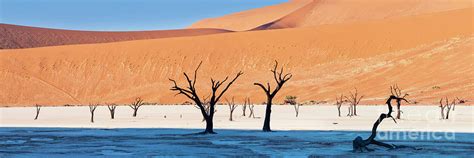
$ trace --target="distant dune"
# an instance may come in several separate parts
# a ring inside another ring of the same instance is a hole
[[[303,0],[295,1],[289,1],[289,2],[269,7],[256,9],[237,13],[216,18],[202,20],[190,26],[190,28],[219,28],[239,31],[246,30],[255,30],[270,29],[289,28],[315,26],[327,24],[331,24],[348,23],[360,21],[368,21],[385,19],[398,17],[424,14],[452,10],[469,8],[473,6],[474,0]]]
[[[219,29],[192,29],[174,30],[152,31],[143,31],[121,32],[109,32],[87,31],[78,31],[54,29],[43,28],[23,26],[4,24],[0,24],[0,49],[6,49],[27,48],[62,45],[77,44],[99,43],[145,39],[167,38],[171,37],[194,36],[212,34],[230,32],[230,31]]]
[[[294,76],[277,96],[275,102],[281,102],[286,95],[296,95],[300,102],[313,100],[333,102],[335,95],[346,93],[356,87],[364,96],[363,104],[382,103],[389,94],[389,86],[396,83],[410,94],[409,100],[425,104],[436,104],[440,97],[458,97],[474,101],[474,70],[473,47],[474,43],[473,26],[473,8],[468,8],[413,16],[409,16],[364,22],[347,23],[288,29],[228,33],[202,36],[155,39],[96,44],[74,45],[23,49],[5,50],[0,53],[0,105],[31,105],[36,103],[52,105],[102,103],[108,102],[128,103],[138,96],[143,97],[147,102],[170,103],[182,103],[187,99],[176,95],[169,90],[171,84],[167,78],[173,78],[184,84],[182,72],[191,72],[200,61],[204,61],[198,76],[198,92],[204,96],[209,93],[210,75],[220,80],[227,75],[233,75],[241,69],[245,73],[229,91],[225,97],[235,96],[239,102],[246,96],[250,97],[254,103],[264,102],[263,92],[252,83],[271,81],[272,77],[269,70],[274,60],[278,60]]]
[[[288,2],[271,6],[244,11],[220,17],[214,18],[204,19],[193,24],[188,28],[222,28],[235,31],[244,31],[253,29],[263,24],[269,23],[279,19],[304,6],[313,1],[311,0],[291,0]]]
[[[315,26],[327,24],[349,23],[351,22],[376,20],[415,15],[444,11],[469,8],[473,6],[474,0],[382,0],[378,1],[370,0],[314,0],[313,2],[287,15],[280,19],[270,23],[264,24],[256,29],[270,29],[289,28]]]

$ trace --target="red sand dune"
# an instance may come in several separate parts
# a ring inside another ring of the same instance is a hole
[[[243,31],[250,30],[259,26],[263,24],[269,23],[279,19],[304,6],[313,1],[311,0],[291,0],[285,3],[254,9],[214,18],[204,19],[193,24],[188,28],[224,28],[228,30],[239,31]]]
[[[474,67],[473,46],[474,42],[473,29],[473,8],[449,11],[366,22],[349,23],[300,28],[230,33],[201,36],[131,41],[109,43],[61,46],[26,49],[5,50],[0,53],[0,105],[16,106],[21,105],[45,104],[52,105],[102,103],[109,102],[128,103],[138,96],[143,97],[147,102],[170,103],[181,103],[188,99],[181,96],[176,96],[169,89],[171,85],[167,78],[174,78],[184,85],[183,72],[192,72],[199,62],[204,61],[198,77],[198,92],[204,96],[209,94],[210,75],[220,80],[227,75],[233,75],[241,69],[245,73],[229,91],[225,97],[236,96],[239,103],[246,96],[251,97],[252,101],[258,103],[264,101],[263,92],[252,83],[271,81],[272,77],[269,71],[274,60],[280,61],[294,76],[277,96],[275,102],[281,102],[286,95],[296,95],[300,102],[315,100],[333,101],[335,96],[342,93],[346,94],[356,86],[364,96],[363,103],[381,103],[389,94],[389,85],[398,83],[400,87],[410,94],[409,99],[425,104],[437,104],[439,97],[459,97],[472,101],[474,97]]]
[[[82,31],[64,30],[23,26],[4,24],[0,24],[0,49],[7,49],[26,48],[50,46],[63,45],[76,44],[99,43],[133,40],[146,39],[167,38],[171,37],[194,36],[212,34],[230,32],[230,31],[219,29],[192,29],[174,30],[152,31],[142,31],[120,32],[110,32],[88,31]]]

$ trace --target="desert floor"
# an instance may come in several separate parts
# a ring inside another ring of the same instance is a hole
[[[116,115],[114,120],[110,119],[110,114],[106,106],[99,106],[95,113],[94,123],[90,122],[89,106],[63,107],[42,107],[38,120],[33,120],[36,111],[35,107],[7,107],[0,108],[0,127],[66,127],[89,128],[192,128],[199,129],[205,127],[205,122],[202,122],[202,117],[199,111],[196,107],[190,105],[182,106],[162,106],[151,105],[147,106],[143,106],[139,109],[137,118],[132,117],[133,110],[127,106],[118,106],[116,110]],[[272,111],[271,126],[273,130],[345,130],[370,131],[373,124],[380,114],[388,111],[386,105],[372,106],[357,106],[357,116],[350,117],[346,116],[347,112],[347,106],[341,107],[341,113],[342,117],[337,117],[337,108],[333,105],[301,106],[299,111],[299,116],[295,118],[295,111],[293,106],[287,105],[274,105]],[[440,107],[432,105],[430,106],[402,106],[402,119],[394,123],[391,119],[384,120],[380,127],[380,130],[400,131],[418,131],[461,132],[474,132],[474,106],[456,106],[454,111],[450,111],[450,120],[440,120]],[[247,107],[247,117],[242,116],[242,106],[237,107],[234,112],[233,117],[234,121],[229,121],[229,107],[226,105],[217,105],[214,121],[214,127],[217,132],[221,129],[244,129],[257,130],[262,128],[265,106],[261,105],[255,105],[255,114],[256,118],[248,118],[249,111]],[[396,110],[392,115],[396,115]]]
[[[141,107],[136,118],[132,117],[132,109],[125,106],[118,106],[116,113],[116,119],[111,120],[107,108],[102,106],[97,108],[95,116],[95,123],[90,123],[90,115],[88,106],[78,107],[43,107],[38,120],[33,120],[35,112],[35,107],[1,107],[0,130],[0,157],[7,156],[61,156],[65,154],[79,156],[112,156],[116,155],[131,156],[274,156],[345,156],[349,155],[384,156],[466,156],[473,154],[474,144],[474,110],[472,106],[458,106],[451,112],[449,120],[440,120],[439,106],[402,106],[403,115],[396,125],[392,120],[387,119],[381,124],[377,139],[404,147],[390,151],[376,146],[370,146],[375,152],[357,153],[352,152],[352,141],[356,136],[369,137],[373,122],[377,119],[379,114],[387,111],[385,106],[358,106],[358,116],[351,117],[345,116],[347,110],[346,106],[341,109],[344,116],[338,118],[336,107],[332,105],[304,106],[300,107],[300,114],[296,118],[294,108],[288,105],[274,105],[272,116],[272,128],[275,132],[261,132],[264,112],[264,105],[255,105],[256,118],[243,117],[240,105],[234,112],[234,121],[229,121],[229,111],[228,106],[222,105],[218,106],[215,118],[215,131],[219,134],[213,135],[200,135],[192,134],[202,131],[205,124],[201,119],[198,109],[192,106],[150,106]]]

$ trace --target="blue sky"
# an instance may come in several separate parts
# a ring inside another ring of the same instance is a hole
[[[203,18],[216,17],[235,12],[286,2],[288,0],[0,0],[0,23],[15,24],[20,25],[77,30],[114,31],[147,30],[152,30],[175,29],[183,28]]]

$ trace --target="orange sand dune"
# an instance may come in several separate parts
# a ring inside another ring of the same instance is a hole
[[[342,93],[346,94],[356,86],[364,96],[363,103],[381,103],[389,94],[389,85],[398,83],[400,87],[410,94],[409,99],[425,104],[436,104],[439,97],[458,97],[470,100],[474,100],[474,65],[473,50],[474,38],[472,8],[430,14],[361,23],[352,23],[302,28],[230,33],[201,36],[132,41],[98,44],[75,45],[9,50],[0,52],[0,105],[31,105],[36,103],[54,105],[100,103],[108,102],[127,103],[139,95],[148,102],[169,103],[182,103],[187,99],[168,90],[171,85],[167,78],[174,78],[184,85],[182,71],[191,72],[199,62],[204,61],[198,77],[198,90],[203,96],[209,94],[210,75],[220,80],[227,74],[233,75],[241,69],[245,73],[229,91],[225,97],[237,96],[237,101],[242,101],[243,97],[248,96],[256,103],[264,101],[263,92],[252,83],[271,81],[272,77],[269,71],[274,60],[280,61],[294,76],[277,96],[275,102],[281,102],[285,95],[296,95],[300,102],[312,100],[332,101],[335,96]]]
[[[244,31],[252,29],[264,24],[277,20],[306,5],[310,3],[313,0],[291,0],[285,3],[254,9],[227,15],[221,17],[205,19],[197,22],[191,25],[190,28],[222,28],[230,30],[239,31]]]
[[[327,24],[349,23],[359,21],[365,21],[378,20],[406,16],[416,15],[468,8],[473,6],[474,0],[310,0],[306,0],[297,2],[293,1],[269,7],[242,12],[211,19],[202,20],[191,26],[191,28],[218,28],[234,30],[248,30],[252,29],[257,30],[267,29],[288,28],[315,26]]]
[[[397,17],[423,14],[451,10],[469,8],[473,6],[474,0],[383,0],[379,1],[369,0],[316,0],[300,9],[276,21],[269,24],[263,25],[260,29],[292,28],[296,27],[319,26],[317,25],[344,23],[360,21],[366,21],[392,18]]]
[[[87,31],[78,31],[54,29],[43,28],[23,26],[4,24],[0,24],[0,49],[7,49],[26,48],[61,45],[93,43],[100,43],[122,41],[130,40],[149,39],[164,38],[171,37],[192,36],[212,34],[228,32],[230,31],[219,29],[192,29],[174,30],[152,31],[143,31],[121,32],[109,32]]]

